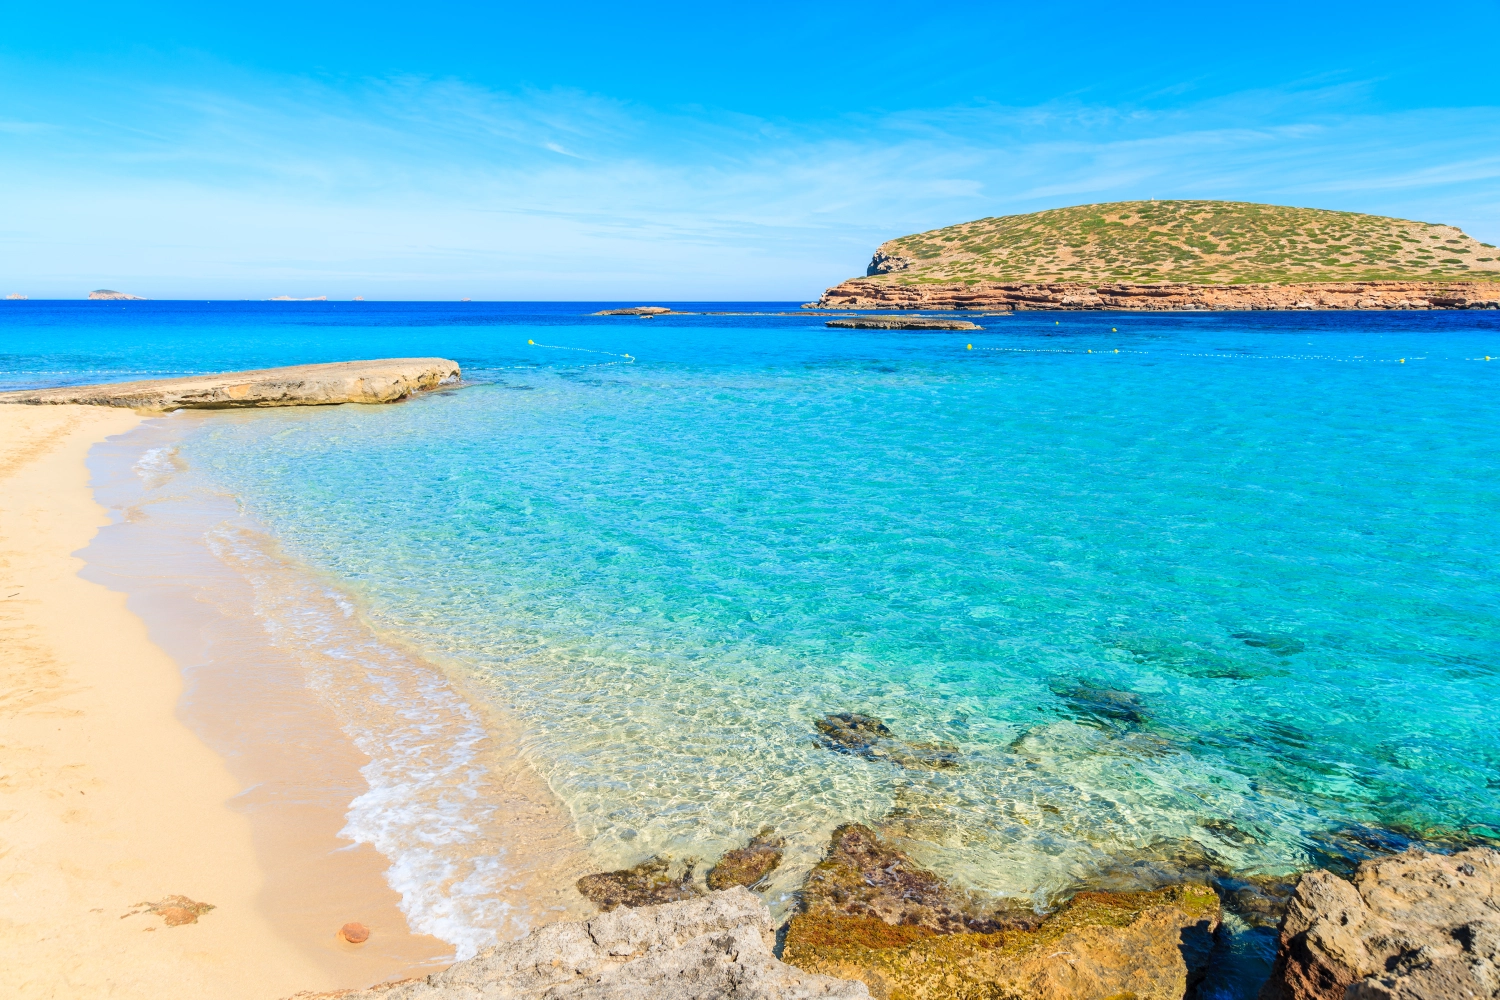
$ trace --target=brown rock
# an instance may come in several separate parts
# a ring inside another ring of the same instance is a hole
[[[1045,920],[1027,911],[988,906],[958,891],[879,840],[868,828],[850,825],[835,831],[827,859],[815,868],[804,891],[804,912],[791,919],[782,960],[806,970],[864,982],[879,1000],[953,1000],[975,998],[1037,998],[1041,1000],[1101,1000],[1131,995],[1140,1000],[1180,1000],[1205,970],[1219,916],[1218,896],[1204,886],[1182,885],[1147,893],[1081,893]]]
[[[815,723],[822,745],[831,750],[897,764],[904,767],[926,769],[945,769],[958,767],[959,755],[949,747],[908,743],[898,739],[881,720],[858,713],[841,712],[829,714]]]
[[[1133,311],[1198,310],[1357,310],[1500,309],[1500,282],[1391,281],[1313,282],[1294,284],[1159,284],[1019,283],[979,281],[962,284],[899,284],[868,278],[856,278],[827,289],[816,305],[822,309],[1000,310],[1129,310]]]
[[[751,888],[759,884],[778,867],[783,857],[784,838],[775,835],[773,829],[767,825],[746,846],[726,852],[709,872],[706,881],[711,890],[718,891],[740,886]]]
[[[361,944],[368,940],[370,933],[369,929],[359,922],[349,922],[341,927],[338,935],[351,944]]]
[[[632,908],[690,899],[702,894],[704,890],[693,880],[694,864],[689,861],[680,873],[673,874],[670,859],[654,857],[632,868],[583,876],[576,884],[578,891],[606,912],[621,906]]]
[[[1359,864],[1351,883],[1325,871],[1308,872],[1299,881],[1282,924],[1278,954],[1271,978],[1261,992],[1261,1000],[1481,1000],[1500,997],[1500,851],[1477,848],[1448,856],[1416,850]]]
[[[983,328],[972,322],[962,320],[890,317],[854,317],[829,320],[825,325],[832,328],[921,330],[954,330],[965,331],[982,330]]]

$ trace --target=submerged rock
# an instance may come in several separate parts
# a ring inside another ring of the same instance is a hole
[[[959,754],[950,748],[926,744],[914,744],[899,740],[881,720],[857,712],[830,713],[815,723],[822,746],[831,750],[918,769],[955,769],[959,763]]]
[[[708,873],[706,881],[709,888],[716,891],[739,886],[751,888],[759,884],[781,864],[785,839],[775,835],[773,829],[767,826],[751,839],[746,846],[726,852]]]
[[[1482,1000],[1500,997],[1500,851],[1477,847],[1449,856],[1416,850],[1360,863],[1351,882],[1325,871],[1310,871],[1299,881],[1282,925],[1278,953],[1272,976],[1261,992],[1261,1000]]]
[[[691,861],[677,874],[672,873],[672,865],[669,859],[654,857],[632,868],[583,876],[576,884],[579,892],[606,912],[621,906],[633,908],[695,898],[705,891],[694,880],[694,865]]]
[[[1143,724],[1149,720],[1149,713],[1138,696],[1132,692],[1105,687],[1085,681],[1079,681],[1071,685],[1054,688],[1054,693],[1082,717],[1108,723]]]
[[[1212,889],[1190,884],[1144,893],[1080,893],[1059,911],[1042,919],[1028,912],[987,908],[884,843],[868,828],[851,824],[835,830],[827,858],[814,869],[804,891],[804,911],[790,920],[782,959],[802,969],[866,982],[875,997],[909,1000],[946,1000],[950,998],[1036,998],[1040,1000],[1099,1000],[1129,996],[1142,1000],[1179,1000],[1204,973],[1219,920],[1219,901]]]
[[[782,964],[771,954],[772,934],[771,914],[749,889],[736,888],[683,902],[601,914],[590,920],[553,924],[425,978],[355,990],[301,996],[349,1000],[645,1000],[704,1000],[733,997],[737,1000],[869,1000],[864,983],[840,980]]]

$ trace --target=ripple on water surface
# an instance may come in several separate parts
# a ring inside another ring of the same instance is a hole
[[[378,627],[458,670],[524,726],[523,752],[567,804],[601,867],[625,866],[657,852],[710,858],[770,823],[789,840],[771,897],[794,887],[838,821],[877,822],[936,870],[981,889],[1040,901],[1140,857],[1193,857],[1242,874],[1288,874],[1379,830],[1491,836],[1500,828],[1500,746],[1489,708],[1500,688],[1500,602],[1492,521],[1500,495],[1493,437],[1496,368],[1469,359],[1496,351],[1493,322],[1226,317],[1073,319],[1069,336],[1050,340],[1040,318],[1011,317],[984,335],[829,333],[762,327],[552,327],[546,341],[635,356],[607,367],[510,355],[461,359],[485,384],[404,406],[224,415],[184,439],[181,453],[228,485],[291,553],[336,581]],[[817,723],[836,711],[878,717],[909,756],[831,750]]]

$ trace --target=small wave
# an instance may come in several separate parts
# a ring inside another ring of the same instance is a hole
[[[500,838],[493,776],[484,761],[490,737],[476,714],[437,669],[382,641],[358,620],[353,602],[270,555],[263,537],[225,524],[208,535],[209,548],[251,581],[257,612],[275,645],[301,658],[309,685],[335,713],[344,732],[370,760],[361,770],[370,788],[351,802],[341,834],[356,844],[369,843],[391,862],[385,879],[401,897],[400,907],[411,929],[452,944],[460,961],[499,940],[524,934],[531,926],[525,907],[506,897],[515,876]]]

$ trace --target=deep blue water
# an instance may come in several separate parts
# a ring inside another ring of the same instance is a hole
[[[468,676],[527,727],[527,750],[603,863],[631,863],[656,852],[711,857],[769,821],[793,838],[793,860],[812,860],[835,822],[877,822],[937,869],[981,889],[1039,899],[1144,856],[1198,857],[1226,871],[1281,875],[1399,839],[1500,835],[1500,547],[1498,439],[1500,313],[1032,314],[981,319],[982,333],[831,331],[809,316],[594,318],[595,304],[377,304],[5,303],[0,313],[0,377],[6,388],[401,354],[457,359],[474,384],[394,407],[283,410],[195,417],[181,454],[234,492],[289,553],[354,596],[376,626]],[[959,766],[932,770],[831,752],[815,740],[815,720],[845,709],[880,717],[899,739],[951,750]],[[712,305],[711,309],[795,310],[795,304]]]

